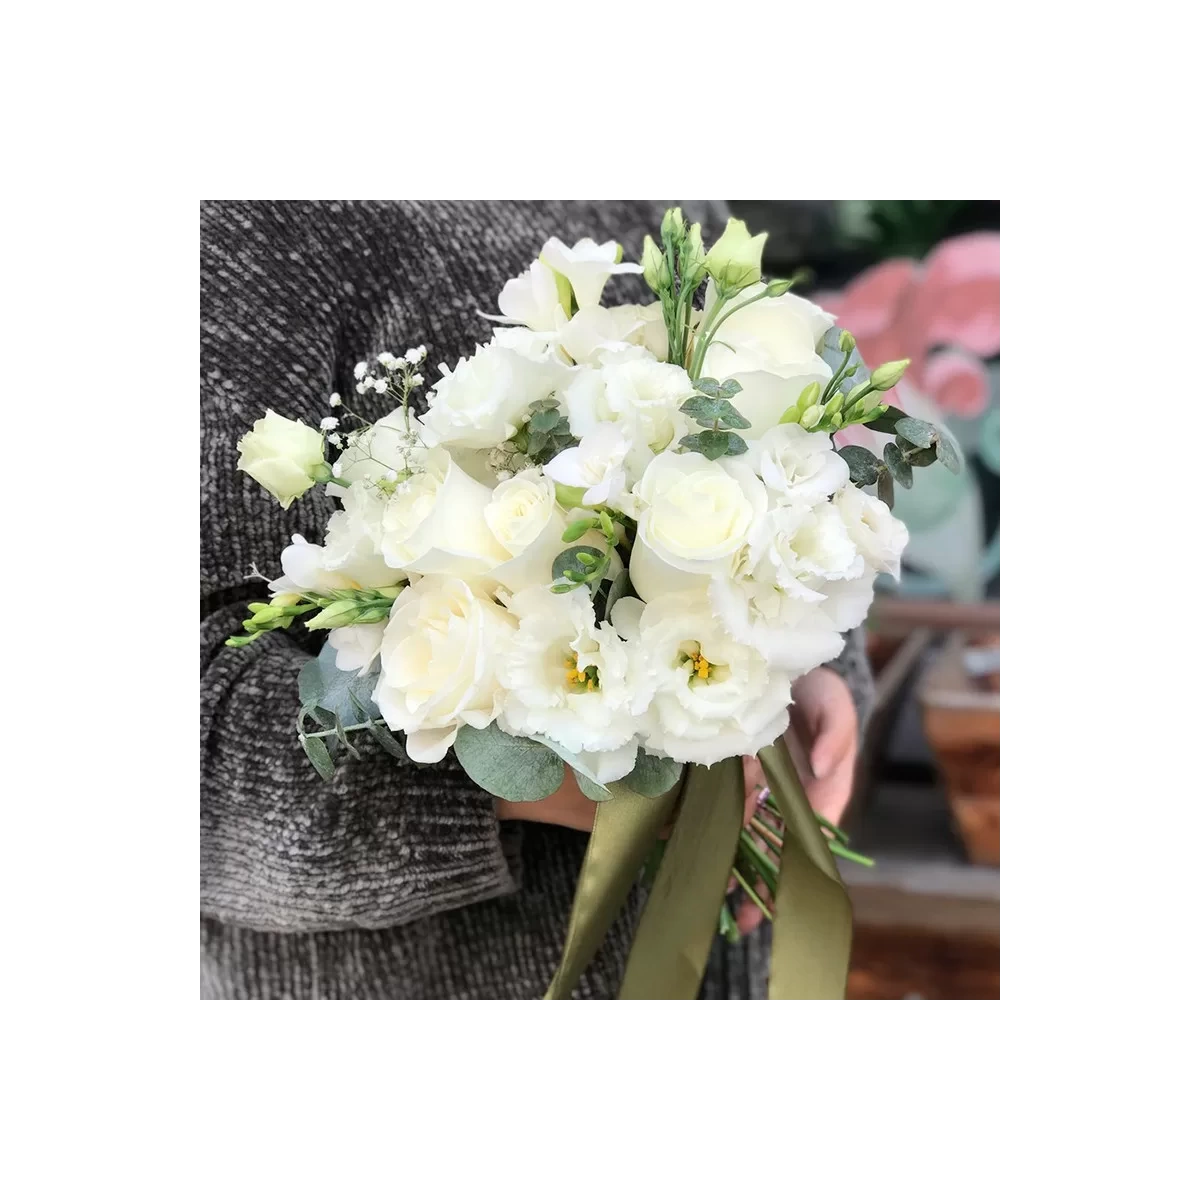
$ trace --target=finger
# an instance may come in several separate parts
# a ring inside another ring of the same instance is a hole
[[[854,768],[854,754],[846,754],[834,767],[821,778],[811,780],[806,786],[810,804],[818,814],[835,824],[839,823],[851,798]]]
[[[853,726],[845,722],[828,722],[822,718],[810,744],[811,748],[809,755],[813,777],[820,780],[838,768],[852,746],[856,732]]]
[[[748,824],[762,798],[764,792],[767,788],[765,776],[761,765],[756,756],[743,756],[743,770],[745,786],[744,802],[743,825]]]

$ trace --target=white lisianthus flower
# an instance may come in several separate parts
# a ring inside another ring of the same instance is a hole
[[[704,375],[724,378],[754,371],[765,371],[780,377],[803,377],[828,381],[832,376],[831,368],[820,357],[825,334],[834,326],[835,317],[811,302],[790,292],[778,297],[760,298],[720,322],[715,339],[707,351],[703,365]],[[739,294],[734,304],[740,304],[766,290],[766,284],[756,284]],[[706,297],[706,311],[715,301],[715,290],[710,284]]]
[[[561,347],[576,364],[602,365],[602,354],[630,346],[646,348],[659,361],[666,360],[668,353],[668,339],[660,301],[648,306],[630,305],[582,308],[558,331]]]
[[[677,366],[658,362],[646,349],[630,347],[619,359],[599,368],[581,368],[563,394],[563,406],[567,413],[572,433],[581,440],[600,424],[616,424],[632,442],[625,464],[634,476],[641,475],[654,457],[690,431],[687,420],[679,410],[680,404],[695,392],[685,370]]]
[[[612,621],[621,635],[637,643],[631,661],[636,710],[645,706],[638,723],[647,749],[660,756],[708,765],[737,754],[753,754],[779,737],[787,727],[791,696],[788,672],[772,668],[765,657],[753,647],[733,638],[718,622],[703,590],[663,596],[647,603],[628,597],[616,602]]]
[[[853,579],[823,581],[818,588],[824,598],[821,602],[821,610],[830,620],[836,630],[843,633],[860,625],[865,621],[872,601],[877,573],[867,569],[861,576]]]
[[[501,318],[536,331],[554,331],[566,318],[554,272],[541,261],[535,261],[524,273],[506,283],[499,296],[498,302]]]
[[[516,633],[504,643],[496,672],[507,693],[498,721],[507,732],[549,739],[581,760],[602,784],[624,777],[633,769],[637,748],[633,697],[629,681],[630,666],[627,648],[608,622],[597,623],[589,597],[578,591],[555,595],[542,586],[519,591],[506,604],[519,621]]]
[[[835,496],[834,500],[850,537],[870,567],[879,572],[886,572],[899,580],[901,557],[909,539],[908,530],[901,520],[895,517],[885,503],[856,487],[846,486]]]
[[[552,580],[552,563],[564,547],[561,537],[567,526],[567,517],[557,503],[554,484],[535,467],[521,472],[496,486],[484,510],[484,519],[491,533],[505,553],[506,559],[491,569],[488,577],[513,592],[531,587],[549,585]]]
[[[527,419],[532,403],[548,396],[564,382],[568,368],[550,359],[534,360],[504,345],[493,343],[478,349],[470,359],[461,358],[452,373],[444,363],[438,365],[443,377],[430,391],[427,411],[421,422],[427,443],[478,449],[490,448],[510,438]]]
[[[382,492],[366,482],[355,482],[342,496],[343,511],[335,512],[328,523],[323,556],[323,567],[354,580],[357,587],[369,589],[394,585],[405,577],[404,571],[385,562],[381,549],[383,518],[386,502]]]
[[[670,591],[683,591],[706,586],[705,577],[731,573],[735,554],[745,546],[752,527],[766,509],[766,490],[748,465],[729,457],[713,461],[697,453],[658,455],[633,490],[639,525],[630,560],[631,579],[639,595],[647,601]]]
[[[834,451],[831,437],[827,434],[808,432],[794,423],[772,426],[749,450],[748,460],[762,479],[769,493],[796,505],[814,504],[827,499],[850,482],[846,461]]]
[[[488,527],[485,511],[492,498],[490,489],[467,474],[442,447],[430,451],[422,471],[398,483],[383,512],[381,547],[386,564],[417,574],[449,574],[469,579],[484,575],[509,556]]]
[[[543,247],[539,260],[567,279],[572,288],[578,309],[582,309],[599,305],[602,292],[609,277],[615,274],[641,274],[642,268],[638,263],[621,263],[621,249],[616,240],[598,244],[591,238],[584,238],[568,248],[559,238],[551,238]]]
[[[612,505],[624,493],[626,476],[623,464],[632,447],[632,441],[619,425],[604,424],[595,427],[583,437],[579,445],[560,452],[543,467],[546,477],[567,487],[584,489],[582,504],[589,506]]]
[[[406,753],[416,762],[440,762],[463,724],[484,729],[499,713],[502,695],[495,671],[496,659],[516,625],[515,618],[482,591],[460,578],[429,575],[409,585],[394,602],[381,645],[381,672],[372,697],[389,727],[407,734]]]
[[[268,409],[265,416],[257,421],[237,444],[239,455],[237,468],[245,472],[275,497],[284,509],[314,485],[313,470],[324,463],[323,439],[320,432],[298,420],[290,420]]]
[[[367,674],[379,655],[386,628],[386,621],[335,628],[329,631],[328,641],[336,649],[335,664],[339,670],[356,672],[360,677]]]
[[[751,570],[759,579],[766,579],[785,594],[805,599],[820,599],[816,590],[823,581],[859,578],[865,571],[864,560],[848,531],[838,507],[826,500],[812,506],[784,504],[768,510],[749,533]]]

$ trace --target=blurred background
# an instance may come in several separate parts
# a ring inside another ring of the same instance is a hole
[[[892,401],[905,411],[949,430],[961,445],[966,469],[957,477],[944,469],[916,471],[912,490],[896,489],[896,510],[911,534],[899,584],[883,577],[868,623],[868,643],[877,683],[877,704],[865,737],[854,799],[844,822],[855,848],[877,860],[873,869],[838,860],[855,909],[855,938],[849,990],[850,999],[998,999],[1000,952],[999,426],[1000,422],[999,201],[735,201],[728,206],[756,232],[768,231],[763,272],[779,278],[807,268],[810,279],[800,290],[837,316],[838,324],[853,331],[868,367],[900,357],[913,360]],[[854,431],[864,445],[879,435]]]

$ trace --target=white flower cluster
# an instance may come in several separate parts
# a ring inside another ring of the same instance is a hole
[[[285,550],[276,592],[392,586],[406,580],[386,622],[331,630],[339,668],[367,673],[379,659],[375,701],[391,729],[406,733],[408,754],[417,761],[441,760],[463,725],[489,725],[557,745],[566,759],[603,783],[630,772],[639,748],[679,761],[705,764],[759,750],[786,728],[791,680],[839,654],[845,632],[865,619],[877,572],[897,573],[908,533],[884,503],[854,487],[829,435],[777,422],[806,386],[832,378],[819,350],[834,318],[798,295],[764,295],[725,319],[704,363],[704,375],[737,382],[746,452],[711,458],[679,444],[704,428],[680,409],[697,391],[685,367],[669,363],[662,304],[601,306],[608,277],[643,270],[621,262],[618,244],[549,240],[535,263],[501,290],[495,335],[452,368],[442,363],[422,417],[402,407],[345,439],[328,484],[342,502],[320,547],[298,538]],[[411,374],[426,354],[423,348],[355,367],[356,390],[386,393],[397,368]],[[554,560],[573,546],[600,574],[568,590]]]

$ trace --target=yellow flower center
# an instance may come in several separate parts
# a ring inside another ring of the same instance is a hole
[[[565,657],[566,679],[572,690],[590,692],[599,690],[600,684],[598,669],[594,666],[590,666],[580,669],[578,661],[578,654],[572,654]]]

